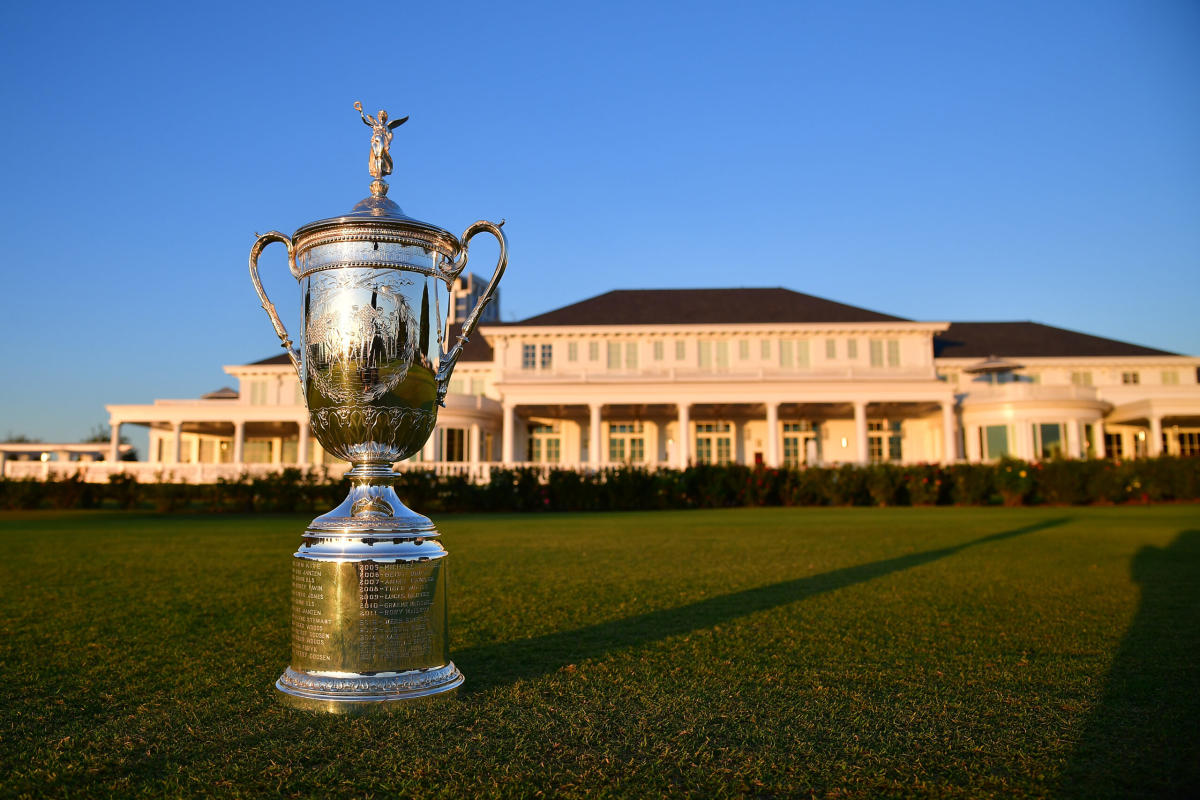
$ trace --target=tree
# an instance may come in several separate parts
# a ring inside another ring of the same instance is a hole
[[[87,443],[107,443],[111,442],[111,426],[102,423],[93,427],[91,433],[81,441]],[[120,460],[127,461],[137,461],[137,453],[136,449],[131,449],[130,451],[120,454]],[[122,435],[119,438],[119,444],[129,444],[128,436]]]

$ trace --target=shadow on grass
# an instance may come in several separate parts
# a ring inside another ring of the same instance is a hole
[[[534,638],[480,646],[452,653],[454,661],[468,676],[467,691],[483,691],[523,679],[530,679],[553,672],[566,665],[601,656],[612,651],[706,628],[737,618],[923,565],[958,553],[968,548],[1004,540],[1065,524],[1071,518],[1054,518],[948,547],[900,556],[710,598],[680,607],[649,612],[580,629],[549,634]]]
[[[1185,530],[1166,548],[1144,547],[1131,561],[1131,576],[1141,587],[1141,603],[1114,659],[1105,694],[1085,724],[1080,741],[1060,782],[1060,794],[1065,797],[1096,798],[1200,798],[1200,530]]]

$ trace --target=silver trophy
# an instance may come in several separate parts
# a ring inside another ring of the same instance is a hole
[[[249,267],[254,287],[300,378],[313,433],[326,451],[352,464],[349,495],[336,509],[312,520],[292,561],[292,663],[275,684],[286,704],[341,713],[388,709],[403,701],[453,692],[464,680],[448,656],[446,554],[431,520],[407,508],[393,490],[394,464],[417,453],[431,435],[456,362],[483,309],[492,299],[507,263],[507,239],[499,224],[478,220],[460,236],[409,217],[387,196],[392,132],[409,118],[390,121],[385,110],[372,117],[354,105],[372,132],[369,165],[371,194],[346,215],[305,224],[290,237],[273,230],[258,237],[250,252]],[[449,287],[467,265],[469,240],[486,231],[499,240],[499,259],[490,282],[453,346],[447,351],[438,294],[439,281]],[[263,249],[274,241],[286,246],[291,274],[299,281],[302,311],[298,353],[263,288],[256,264]]]

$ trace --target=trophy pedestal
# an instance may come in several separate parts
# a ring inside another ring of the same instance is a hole
[[[464,679],[449,658],[446,564],[446,552],[438,540],[438,532],[429,519],[406,509],[387,485],[357,485],[340,508],[313,521],[292,561],[292,663],[275,684],[282,702],[290,707],[346,714],[381,712],[416,701],[452,696]]]

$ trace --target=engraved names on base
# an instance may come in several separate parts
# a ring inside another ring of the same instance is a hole
[[[292,580],[292,646],[294,663],[303,663],[317,669],[331,669],[333,657],[330,638],[333,632],[332,609],[326,601],[325,563],[301,559],[293,559]]]
[[[404,669],[435,665],[432,608],[437,597],[440,564],[433,562],[404,562],[384,563],[366,562],[357,564],[360,597],[358,626],[359,656],[362,663],[379,665],[382,669]]]
[[[440,560],[380,562],[338,562],[295,558],[292,571],[292,663],[295,668],[314,671],[361,672],[400,671],[442,666],[448,658],[445,626],[444,577]]]

